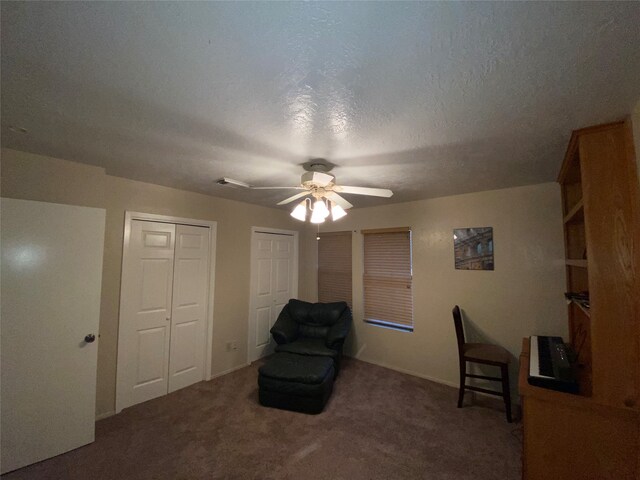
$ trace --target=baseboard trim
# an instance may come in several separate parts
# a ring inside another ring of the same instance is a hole
[[[459,383],[447,381],[439,378],[433,377],[411,370],[405,369],[398,367],[374,360],[354,356],[344,355],[358,360],[402,373],[410,375],[454,388],[455,390],[459,390]],[[519,406],[520,402],[517,392],[512,392],[512,403]],[[479,392],[471,392],[474,394],[494,399],[497,397]]]
[[[207,380],[212,380],[219,377],[226,375],[233,372],[249,366],[251,364],[249,363],[245,363],[238,366],[234,367],[231,368],[219,373],[214,374]]]
[[[359,357],[352,356],[351,358],[392,370],[424,379],[440,384],[452,387],[458,390],[459,386],[456,382],[451,382],[438,378],[426,375],[409,369],[405,369],[381,362],[375,360]]]
[[[95,418],[96,421],[102,420],[112,416],[116,414],[115,410],[110,411],[99,414],[97,414]]]

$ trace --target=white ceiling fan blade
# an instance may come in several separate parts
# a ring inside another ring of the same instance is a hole
[[[277,189],[305,189],[305,187],[299,186],[287,186],[265,187],[259,187],[253,186],[247,183],[227,177],[223,177],[215,182],[220,185],[228,185],[237,186],[245,188],[258,190]]]
[[[387,198],[392,196],[393,192],[391,190],[387,189],[372,188],[351,186],[337,186],[333,188],[335,192],[364,195],[372,196],[383,197]]]
[[[354,206],[345,199],[336,193],[334,192],[328,192],[324,194],[326,198],[334,202],[345,210],[346,210],[353,207]]]
[[[299,193],[288,198],[276,204],[279,205],[284,205],[294,201],[311,193],[310,191],[304,191],[306,192]]]
[[[313,172],[313,180],[312,178],[313,183],[320,187],[324,187],[334,181],[334,177],[331,175],[320,172]]]
[[[250,185],[245,182],[244,182],[226,177],[224,177],[220,179],[215,182],[220,185],[231,185],[238,186],[246,188],[251,188],[251,185]]]
[[[300,190],[305,189],[304,187],[300,186],[294,186],[296,187],[288,186],[266,187],[258,187],[250,186],[249,188],[256,190],[260,190],[279,189],[295,189]]]

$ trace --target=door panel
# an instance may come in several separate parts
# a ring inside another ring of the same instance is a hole
[[[256,342],[255,346],[258,347],[264,346],[268,344],[270,339],[271,317],[271,306],[269,306],[257,309],[256,314]]]
[[[290,235],[271,234],[254,232],[252,238],[252,282],[249,339],[249,357],[251,361],[255,360],[271,353],[274,347],[274,343],[271,337],[270,330],[282,309],[297,289],[293,282],[294,254],[294,237]]]
[[[171,339],[169,370],[169,393],[203,380],[205,371],[206,322],[209,280],[209,228],[183,225],[176,225],[177,241],[175,251],[173,290],[173,306],[171,318]]]
[[[194,259],[177,259],[175,261],[175,273],[176,277],[174,297],[174,302],[175,308],[183,308],[192,306],[202,304],[201,294],[203,290],[201,284],[206,265],[202,265],[202,260],[198,258]]]
[[[276,287],[273,293],[275,297],[272,299],[273,309],[272,326],[276,320],[281,311],[293,294],[293,237],[280,237],[276,239],[276,247],[274,255],[274,262],[276,266],[274,274],[274,280],[273,282]]]
[[[137,366],[135,384],[134,388],[147,385],[153,383],[164,382],[164,346],[166,343],[166,337],[167,329],[163,327],[137,331],[138,339],[136,364]]]
[[[1,284],[1,344],[2,360],[1,383],[1,474],[79,447],[94,441],[97,351],[105,219],[105,211],[101,209],[2,198],[1,203]],[[90,344],[83,340],[87,334],[94,334],[96,340]]]
[[[173,246],[173,237],[172,232],[164,232],[154,231],[151,223],[149,226],[150,230],[145,229],[143,225],[142,229],[143,243],[144,247],[153,248],[162,248],[168,250],[172,250]]]
[[[263,250],[261,250],[261,254],[265,254],[269,255],[269,258],[260,258],[257,265],[258,271],[258,282],[257,295],[262,296],[271,296],[272,265],[272,261],[270,257],[270,251],[266,252]]]
[[[276,267],[276,294],[288,293],[290,289],[290,259],[275,259]]]
[[[171,280],[172,264],[171,259],[162,259],[142,258],[140,260],[142,273],[140,286],[141,290],[140,311],[142,312],[165,311],[169,310],[169,306],[170,296],[167,295],[167,285],[170,285]]]
[[[257,352],[257,358],[264,355],[269,351],[270,341],[270,333],[272,314],[273,267],[273,254],[274,242],[272,236],[263,234],[256,234],[254,240],[254,259],[255,265],[251,268],[256,270],[251,273],[256,275],[256,290],[253,294],[253,301],[255,306],[254,319],[252,330],[254,331],[253,340],[250,344],[250,348]]]
[[[199,343],[203,340],[198,335],[198,321],[180,323],[174,330],[174,336],[171,343],[171,348],[174,353],[172,357],[173,362],[172,369],[176,374],[181,374],[196,368],[196,361],[197,357],[196,353],[199,348]]]
[[[131,224],[129,245],[124,254],[122,281],[121,315],[118,350],[118,373],[117,410],[166,394],[168,386],[168,372],[175,236],[176,225],[170,224],[133,220]]]

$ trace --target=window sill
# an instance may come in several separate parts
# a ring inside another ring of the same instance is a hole
[[[364,319],[364,322],[371,325],[384,328],[402,332],[407,333],[413,333],[413,326],[409,326],[397,324],[391,322],[387,322],[379,320]]]

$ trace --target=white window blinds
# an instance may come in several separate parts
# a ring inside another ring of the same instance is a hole
[[[392,326],[406,330],[413,331],[412,272],[411,232],[408,227],[374,230],[363,230],[364,240],[364,318],[366,322]]]
[[[318,302],[326,302],[346,301],[352,307],[352,234],[350,230],[345,232],[339,232],[319,233],[320,239],[318,243]]]

